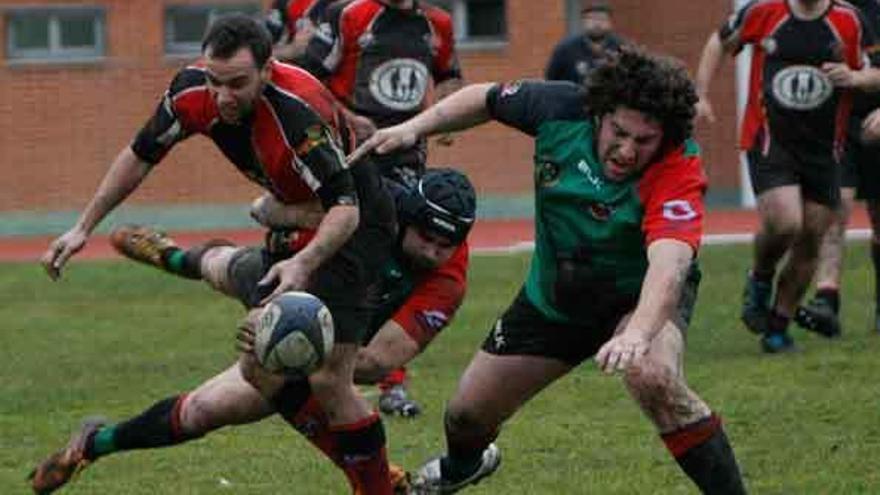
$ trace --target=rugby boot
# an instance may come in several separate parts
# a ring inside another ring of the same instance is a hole
[[[405,388],[403,385],[398,384],[382,392],[378,401],[379,408],[382,413],[388,415],[395,415],[403,417],[415,417],[421,413],[421,408],[414,400],[409,397]]]
[[[176,243],[163,232],[157,230],[147,226],[131,225],[125,225],[115,228],[110,235],[110,241],[113,247],[121,254],[133,260],[157,267],[165,270],[162,253],[169,249],[177,248]]]
[[[754,278],[751,272],[747,276],[746,282],[743,294],[743,304],[741,312],[741,319],[747,329],[756,334],[763,334],[766,330],[770,303],[772,292],[772,283],[758,280]]]
[[[793,340],[786,330],[785,332],[776,332],[764,334],[761,338],[761,346],[764,352],[770,354],[776,354],[792,352],[797,350]]]
[[[460,480],[450,480],[442,478],[441,457],[434,458],[421,467],[414,476],[412,482],[412,495],[427,495],[450,494],[455,493],[469,485],[475,485],[496,471],[501,462],[500,449],[492,442],[483,452],[480,464],[474,472]]]
[[[839,317],[831,305],[827,300],[819,298],[813,298],[804,305],[798,307],[795,313],[794,320],[801,327],[827,338],[835,338],[841,336],[841,329]]]
[[[92,462],[85,457],[86,441],[106,422],[102,419],[96,418],[91,418],[85,420],[78,431],[71,438],[64,448],[52,454],[35,467],[28,476],[34,493],[42,495],[51,493],[66,484]]]

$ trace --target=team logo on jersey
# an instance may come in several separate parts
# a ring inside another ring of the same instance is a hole
[[[560,168],[557,164],[550,161],[545,161],[538,164],[535,172],[536,174],[536,183],[542,187],[549,187],[558,183],[560,176]]]
[[[522,81],[512,81],[514,82],[504,83],[502,86],[500,93],[500,97],[507,97],[512,96],[519,92],[522,85]]]
[[[697,213],[689,202],[685,200],[671,200],[664,203],[662,213],[664,218],[674,221],[686,221],[691,220],[697,217]]]
[[[794,65],[779,71],[774,77],[772,83],[772,93],[777,102],[785,108],[796,110],[810,110],[818,108],[830,98],[833,93],[833,84],[826,74],[816,67],[803,65]]]
[[[591,216],[596,220],[602,222],[608,221],[608,220],[614,211],[613,207],[607,204],[600,202],[592,202],[588,204],[587,209]]]
[[[597,190],[601,190],[604,184],[603,180],[596,174],[593,171],[585,160],[580,160],[577,165],[577,169],[586,176],[588,182]]]
[[[427,91],[428,81],[428,71],[426,66],[418,60],[409,58],[401,58],[387,61],[378,66],[371,74],[369,86],[371,94],[378,102],[387,107],[396,110],[404,111],[417,109],[421,104]]]

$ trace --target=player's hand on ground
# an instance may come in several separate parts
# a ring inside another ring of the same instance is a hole
[[[622,372],[627,370],[629,367],[637,362],[646,354],[649,348],[649,343],[639,332],[633,331],[625,330],[604,344],[595,357],[595,360],[602,371],[606,373]]]
[[[712,125],[716,120],[713,108],[710,101],[706,98],[700,98],[695,105],[695,120],[704,120]]]
[[[376,131],[369,139],[364,142],[353,152],[349,156],[346,160],[348,165],[352,165],[371,152],[375,152],[379,154],[389,153],[398,149],[412,147],[420,137],[405,124],[394,126]]]
[[[299,261],[298,255],[275,263],[257,285],[270,286],[277,280],[277,284],[272,292],[261,301],[259,305],[264,305],[277,296],[287,291],[300,291],[305,289],[312,271]]]
[[[69,258],[81,250],[84,246],[88,237],[88,233],[78,227],[74,227],[54,240],[46,251],[42,256],[40,261],[49,276],[54,280],[60,278],[62,270]]]
[[[836,87],[851,88],[858,85],[858,80],[856,71],[851,70],[848,65],[844,63],[834,62],[827,62],[822,65],[822,69]]]

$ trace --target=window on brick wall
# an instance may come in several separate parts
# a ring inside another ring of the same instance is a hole
[[[453,18],[456,39],[463,47],[495,44],[501,42],[506,42],[507,36],[505,0],[434,0],[430,2],[449,11]]]
[[[165,10],[165,53],[171,55],[191,55],[198,54],[201,49],[201,40],[207,28],[213,20],[222,15],[233,13],[242,13],[257,16],[260,12],[260,5],[256,2],[245,2],[246,3],[210,5],[212,4],[186,5],[168,5]]]
[[[6,33],[6,57],[11,61],[75,61],[101,59],[105,53],[105,15],[104,8],[95,6],[77,6],[75,7],[39,7],[11,8],[5,11]]]

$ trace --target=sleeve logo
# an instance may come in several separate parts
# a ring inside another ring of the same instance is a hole
[[[686,221],[691,220],[697,217],[697,213],[688,201],[684,200],[672,200],[664,203],[663,206],[663,217],[669,220],[676,221]]]
[[[519,92],[522,85],[522,81],[513,81],[515,82],[506,83],[502,86],[500,94],[501,97],[509,97],[514,95]]]

